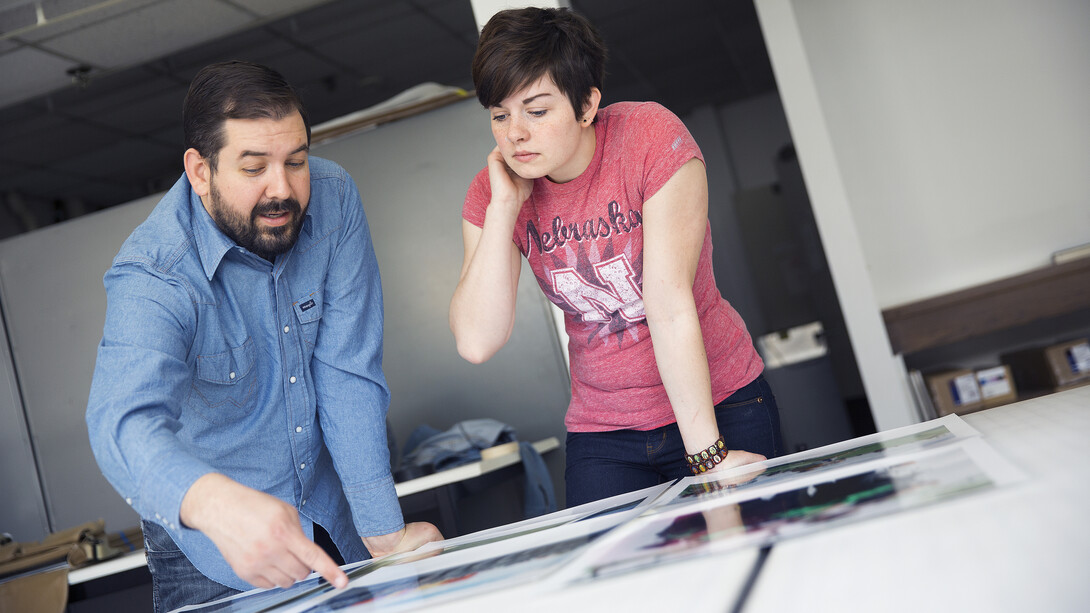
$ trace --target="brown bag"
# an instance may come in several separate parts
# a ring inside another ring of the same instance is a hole
[[[67,607],[68,589],[68,567],[61,566],[53,570],[21,575],[8,579],[0,579],[0,611],[30,611],[46,613],[63,613]]]
[[[47,536],[40,542],[17,543],[13,542],[0,545],[0,611],[64,611],[67,603],[68,589],[68,570],[77,568],[93,560],[104,560],[119,555],[123,550],[112,547],[106,534],[104,520],[100,519]]]

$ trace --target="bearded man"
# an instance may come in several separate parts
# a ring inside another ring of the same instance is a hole
[[[385,421],[390,396],[381,366],[383,319],[381,284],[368,226],[356,184],[341,166],[309,155],[310,127],[302,102],[281,75],[267,67],[244,62],[226,62],[205,67],[194,77],[184,103],[185,173],[123,245],[105,277],[107,313],[87,410],[87,422],[94,456],[109,481],[141,517],[156,612],[214,600],[255,587],[286,587],[315,570],[338,588],[348,583],[339,564],[411,549],[442,537],[431,523],[404,523],[391,476]]]

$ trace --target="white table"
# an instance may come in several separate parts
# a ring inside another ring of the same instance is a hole
[[[1015,613],[1090,611],[1090,527],[1085,510],[1090,508],[1090,386],[964,416],[996,451],[1026,471],[1028,479],[1012,486],[779,542],[764,555],[754,548],[655,568],[544,595],[527,585],[444,604],[443,611],[486,611],[508,609],[547,613],[566,610],[729,611],[759,613],[847,611],[942,612],[1010,611]]]
[[[395,484],[395,488],[399,498],[423,491],[440,487],[471,479],[520,463],[520,457],[517,447],[513,452],[458,466],[445,470]],[[555,437],[551,437],[533,443],[534,448],[541,454],[551,451],[559,447],[559,440]]]
[[[1090,386],[964,416],[996,451],[1025,471],[1029,478],[1017,484],[913,510],[854,523],[777,543],[766,555],[752,549],[663,566],[582,585],[547,595],[526,585],[443,604],[443,611],[499,610],[514,607],[521,611],[604,610],[707,610],[758,613],[789,611],[958,611],[1090,611],[1090,529],[1083,511],[1090,507]]]
[[[1057,612],[1090,610],[1090,526],[1087,522],[1090,492],[1090,387],[1083,387],[964,416],[965,421],[980,431],[990,446],[1028,473],[1027,481],[1005,488],[779,543],[772,549],[742,610],[746,613],[793,611],[972,611]]]

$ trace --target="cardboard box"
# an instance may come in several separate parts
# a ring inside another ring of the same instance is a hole
[[[975,373],[985,407],[991,408],[1012,402],[1017,400],[1017,389],[1010,368],[1004,364],[995,367],[977,370]]]
[[[959,369],[928,375],[926,377],[927,384],[938,418],[953,413],[963,414],[985,408],[984,400],[976,374],[973,370]]]
[[[1090,340],[1084,338],[1048,346],[1023,350],[1002,355],[1000,360],[1011,368],[1017,387],[1024,391],[1038,390],[1054,391],[1080,385],[1090,380]]]

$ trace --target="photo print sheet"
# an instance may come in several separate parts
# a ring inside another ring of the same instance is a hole
[[[414,551],[390,556],[377,561],[368,560],[343,567],[351,582],[385,567],[411,563],[415,561],[490,545],[546,531],[569,524],[593,522],[593,530],[599,533],[631,518],[646,510],[671,485],[667,483],[562,510],[549,514],[447,540],[429,543]],[[177,610],[183,612],[216,613],[263,613],[267,611],[286,611],[301,608],[301,603],[314,602],[336,590],[316,573],[286,589],[256,589],[228,598],[202,605],[193,605]],[[379,597],[384,597],[396,591],[389,584],[381,589]],[[565,536],[557,532],[538,538],[551,539]],[[575,529],[576,539],[583,530]]]
[[[535,586],[547,590],[566,583],[621,573],[665,562],[747,547],[759,547],[786,538],[992,488],[1018,477],[961,418],[951,415],[944,418],[826,446],[714,475],[693,477],[464,536],[426,545],[418,550],[345,567],[351,582],[346,590],[335,590],[316,575],[288,589],[256,590],[222,601],[183,609],[205,613],[319,613],[344,610],[410,610],[516,586]]]
[[[979,433],[956,415],[952,414],[943,418],[869,435],[744,466],[712,475],[702,475],[685,478],[663,495],[656,507],[660,511],[670,506],[723,496],[737,489],[753,489],[769,487],[817,472],[827,471],[936,447],[979,435]]]
[[[663,512],[643,515],[606,536],[550,580],[561,582],[575,582],[623,573],[666,563],[748,547],[764,547],[778,541],[993,489],[1024,479],[1024,475],[979,438],[972,438],[910,454],[895,455],[863,464],[852,465],[783,483],[777,489],[750,490],[740,489],[723,496],[683,505],[672,505]]]
[[[385,611],[431,607],[474,594],[532,583],[567,563],[578,552],[617,526],[633,519],[639,511],[631,509],[503,539],[495,540],[479,546],[463,547],[450,551],[414,552],[425,557],[403,564],[391,565],[352,580],[344,590],[329,591],[319,595],[276,608],[279,613],[323,613],[342,610],[365,611],[380,608]]]
[[[287,588],[256,589],[205,604],[191,605],[177,609],[175,613],[197,612],[202,613],[263,613],[269,611],[279,611],[292,604],[311,600],[336,590],[331,585],[316,573],[312,573],[308,578],[299,581]],[[342,567],[351,581],[386,566],[409,563],[424,556],[414,552],[406,552],[374,560],[367,560],[347,565]]]
[[[580,522],[611,515],[624,513],[625,518],[633,513],[637,514],[653,505],[657,500],[672,484],[667,483],[561,510],[548,514],[442,541],[426,544],[416,551],[423,553],[434,550],[451,551],[520,536],[566,524]]]

